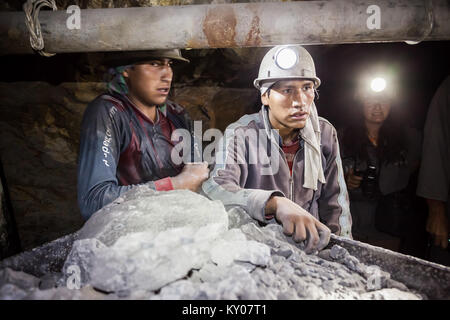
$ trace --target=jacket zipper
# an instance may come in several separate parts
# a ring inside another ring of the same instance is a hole
[[[294,189],[293,171],[293,169],[291,174],[290,172],[290,185],[291,201],[295,202]],[[301,149],[299,148],[294,156],[293,160],[293,164],[292,164],[294,167],[295,160],[297,155]]]
[[[294,186],[293,173],[293,169],[291,174],[290,170],[288,171],[290,172],[289,181],[289,197],[288,197],[291,201],[295,202],[294,199]],[[286,156],[283,150],[282,149],[279,151],[283,152],[285,162],[288,168],[289,169],[289,167]],[[294,156],[293,161],[293,165],[294,167],[295,160],[297,155],[301,149],[302,148],[299,148]]]
[[[289,179],[290,191],[289,198],[292,202],[293,200],[293,181],[292,174]]]

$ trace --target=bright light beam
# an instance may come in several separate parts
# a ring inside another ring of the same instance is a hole
[[[379,92],[383,91],[386,87],[386,83],[385,79],[378,77],[374,79],[373,79],[371,83],[371,89],[375,92]]]

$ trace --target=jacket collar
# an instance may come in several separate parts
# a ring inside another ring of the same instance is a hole
[[[278,132],[278,130],[274,129],[273,128],[270,122],[268,112],[268,107],[264,105],[263,104],[259,113],[262,120],[263,124],[266,134],[270,139],[271,141],[281,147],[282,145],[282,139]],[[299,129],[298,138],[300,146],[302,146],[304,142],[301,135]]]

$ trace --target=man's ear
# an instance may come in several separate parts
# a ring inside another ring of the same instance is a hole
[[[130,70],[134,70],[134,65],[129,65],[131,66],[127,66],[122,72],[122,74],[125,78],[129,78],[130,76]]]
[[[261,100],[262,104],[267,106],[269,105],[269,101],[268,92],[267,90],[262,96],[261,94]]]

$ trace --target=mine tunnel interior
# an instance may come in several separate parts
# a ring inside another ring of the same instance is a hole
[[[192,299],[402,299],[448,298],[449,268],[413,258],[429,259],[430,238],[425,229],[427,210],[425,200],[417,196],[414,221],[408,228],[415,231],[407,244],[400,246],[397,240],[372,242],[356,237],[361,243],[333,235],[327,248],[313,255],[305,254],[303,243],[295,243],[283,233],[280,224],[258,225],[244,212],[234,209],[226,211],[222,205],[185,190],[156,193],[141,186],[98,211],[92,220],[83,221],[77,201],[77,166],[80,144],[80,125],[86,105],[106,90],[107,61],[109,52],[74,52],[45,57],[36,54],[7,54],[1,56],[0,103],[0,298],[53,299],[179,298]],[[355,96],[363,74],[369,74],[374,70],[385,70],[396,96],[389,115],[403,126],[423,131],[430,102],[438,87],[450,73],[450,46],[448,41],[421,41],[414,45],[402,42],[358,43],[357,39],[351,39],[352,44],[304,45],[312,56],[321,85],[315,99],[319,115],[327,119],[339,132],[360,120],[362,109]],[[203,132],[213,128],[221,131],[244,115],[258,112],[261,108],[260,93],[253,86],[261,60],[270,48],[260,45],[259,16],[254,15],[245,47],[237,45],[236,15],[230,7],[219,7],[207,12],[202,31],[208,40],[207,46],[193,42],[194,46],[214,47],[209,49],[182,48],[182,55],[190,60],[190,64],[175,64],[169,99],[185,107],[192,119],[201,121]],[[146,6],[145,1],[75,1],[82,9],[91,8]],[[9,0],[0,5],[0,11],[21,11],[21,1]],[[209,0],[171,1],[162,5],[209,4]],[[445,26],[435,23],[436,34],[427,33],[432,39],[437,40]],[[332,4],[312,4],[309,8],[321,9]],[[423,12],[415,8],[418,21],[423,21]],[[408,31],[413,34],[422,32],[419,25]],[[68,1],[57,1],[58,7],[68,7]],[[446,8],[445,3],[439,0],[437,5]],[[436,11],[436,22],[443,17]],[[163,210],[166,220],[158,218]],[[410,186],[415,189],[415,175]],[[130,261],[131,268],[123,267]]]
[[[79,229],[83,223],[76,204],[76,165],[81,117],[87,104],[104,90],[103,80],[107,67],[103,64],[105,53],[73,53],[57,55],[49,58],[36,55],[10,55],[2,57],[3,72],[1,76],[2,103],[1,152],[4,171],[3,183],[9,192],[9,215],[14,214],[15,227],[10,230],[18,229],[22,249],[29,249]],[[396,73],[396,87],[401,98],[393,113],[407,125],[422,129],[430,101],[436,89],[448,73],[450,67],[448,42],[424,42],[417,45],[408,45],[404,43],[327,45],[306,47],[314,57],[318,76],[322,82],[316,104],[320,115],[329,120],[338,130],[352,122],[357,113],[354,98],[354,90],[360,73],[376,64],[382,64]],[[183,55],[191,60],[190,64],[175,66],[170,98],[186,107],[194,120],[202,120],[203,130],[214,128],[222,130],[245,114],[256,112],[260,109],[259,94],[252,84],[257,75],[260,61],[269,48],[262,47],[252,48],[183,50]]]

